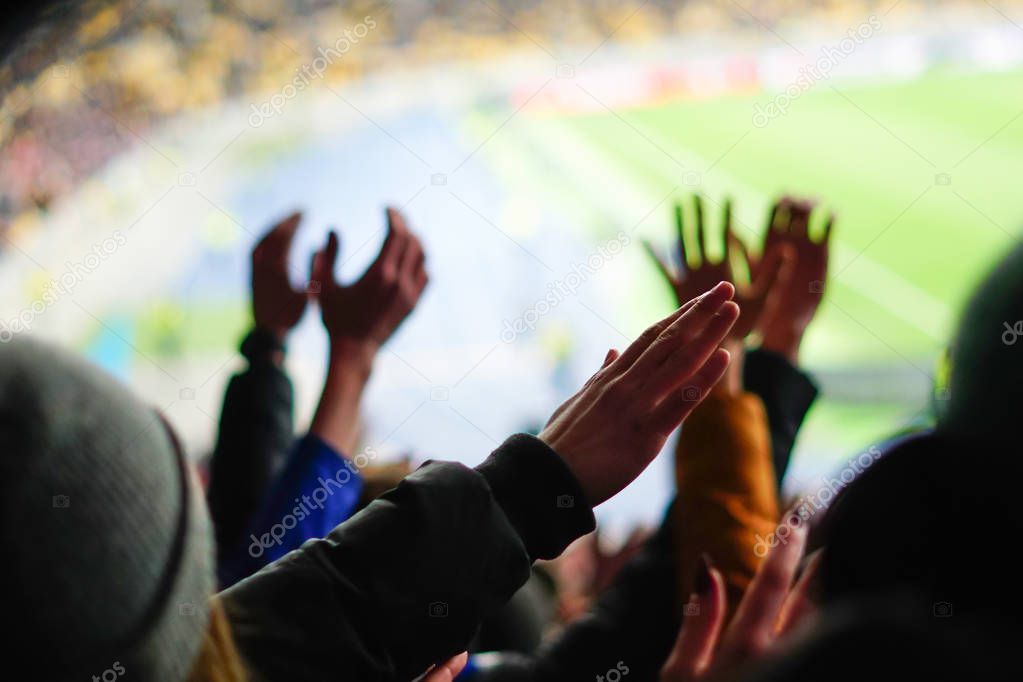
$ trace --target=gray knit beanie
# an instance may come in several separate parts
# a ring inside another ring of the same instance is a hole
[[[188,675],[209,622],[208,600],[213,590],[213,552],[209,520],[199,488],[166,422],[119,383],[95,367],[52,346],[18,337],[0,346],[0,533],[4,554],[0,570],[5,667],[33,672],[32,679],[179,682]]]

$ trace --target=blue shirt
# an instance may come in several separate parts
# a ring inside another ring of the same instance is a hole
[[[284,468],[276,479],[259,511],[253,518],[243,542],[220,563],[220,586],[226,588],[301,546],[309,538],[321,538],[350,517],[358,504],[363,484],[357,468],[318,436],[310,433],[296,442]]]

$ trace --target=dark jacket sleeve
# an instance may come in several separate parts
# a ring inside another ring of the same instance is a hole
[[[818,388],[809,375],[801,371],[782,355],[762,349],[747,352],[743,369],[745,390],[759,396],[766,410],[770,432],[775,472],[780,486],[789,464],[796,437],[806,415],[818,395]]]
[[[315,434],[310,433],[296,442],[283,471],[275,479],[245,532],[245,537],[229,554],[220,556],[218,562],[219,586],[226,588],[297,548],[307,539],[324,537],[335,527],[349,518],[356,508],[362,491],[362,480],[358,467]]]
[[[608,671],[615,669],[624,680],[655,680],[674,642],[681,619],[672,593],[676,579],[671,542],[672,509],[670,507],[662,525],[599,598],[589,613],[567,627],[561,636],[544,645],[534,656],[502,656],[496,665],[488,666],[484,663],[478,671],[468,676],[470,681],[503,682],[591,682],[596,679],[608,679]]]
[[[525,435],[512,437],[475,470],[455,463],[429,462],[321,540],[312,540],[274,564],[220,594],[240,653],[255,680],[409,680],[465,649],[484,616],[505,602],[527,580],[532,560],[555,557],[574,539],[592,530],[596,522],[577,482],[558,455],[537,439]]]
[[[215,531],[218,557],[227,557],[238,547],[255,514],[261,506],[277,471],[282,467],[294,440],[293,413],[293,389],[287,374],[270,358],[275,349],[272,341],[253,331],[246,337],[241,349],[249,364],[243,372],[232,377],[224,397],[216,446],[210,464],[210,480],[207,497]]]
[[[612,584],[598,599],[589,613],[566,628],[561,635],[532,656],[501,657],[495,665],[481,667],[468,678],[473,682],[542,682],[569,681],[590,682],[600,676],[607,680],[607,673],[620,663],[629,669],[629,680],[655,680],[674,642],[681,620],[675,597],[677,575],[671,538],[678,536],[671,526],[673,513],[670,507],[658,532],[647,541],[640,553],[629,562]],[[779,480],[787,467],[798,430],[817,393],[813,382],[783,357],[768,351],[752,351],[747,355],[744,378],[746,389],[760,397],[766,409],[771,439],[772,455]]]

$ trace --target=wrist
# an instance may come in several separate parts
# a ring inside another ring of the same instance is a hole
[[[264,362],[268,360],[273,363],[279,365],[283,362],[285,347],[283,336],[257,324],[244,338],[240,348],[243,355],[252,363]]]
[[[310,430],[340,453],[352,453],[358,441],[360,407],[362,398],[370,377],[375,348],[346,339],[331,338],[327,373],[322,394]]]
[[[330,338],[329,362],[332,372],[339,371],[350,376],[357,376],[367,380],[372,371],[373,363],[379,347],[373,342],[348,338]]]
[[[253,327],[256,332],[274,340],[274,341],[282,346],[291,328],[261,321],[256,319]]]
[[[561,554],[572,541],[593,530],[595,524],[589,494],[578,475],[561,455],[541,439],[521,434],[510,438],[476,468],[487,482],[497,502],[521,538],[532,560],[553,558]]]
[[[799,351],[803,334],[803,329],[789,328],[771,329],[764,332],[761,345],[763,349],[771,351],[784,357],[791,362],[793,366],[798,366]]]
[[[272,339],[277,344],[283,345],[287,336],[289,329],[287,328],[261,323],[257,321],[253,326],[253,330],[257,333],[268,339]]]

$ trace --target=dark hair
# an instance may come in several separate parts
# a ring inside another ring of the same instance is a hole
[[[977,434],[1009,440],[1020,433],[1020,416],[1023,412],[1023,241],[1000,260],[974,292],[965,308],[953,343],[951,355],[951,377],[948,394],[948,410],[940,421],[948,431],[960,434]]]
[[[1014,557],[1018,552],[1013,545],[1023,537],[1023,521],[1015,492],[1020,468],[1016,452],[1007,452],[993,442],[959,440],[939,432],[905,439],[841,493],[824,521],[823,534],[826,545],[820,571],[820,597],[825,604],[882,595],[905,595],[919,605],[919,618],[928,619],[971,613],[1017,617],[1020,600]]]

